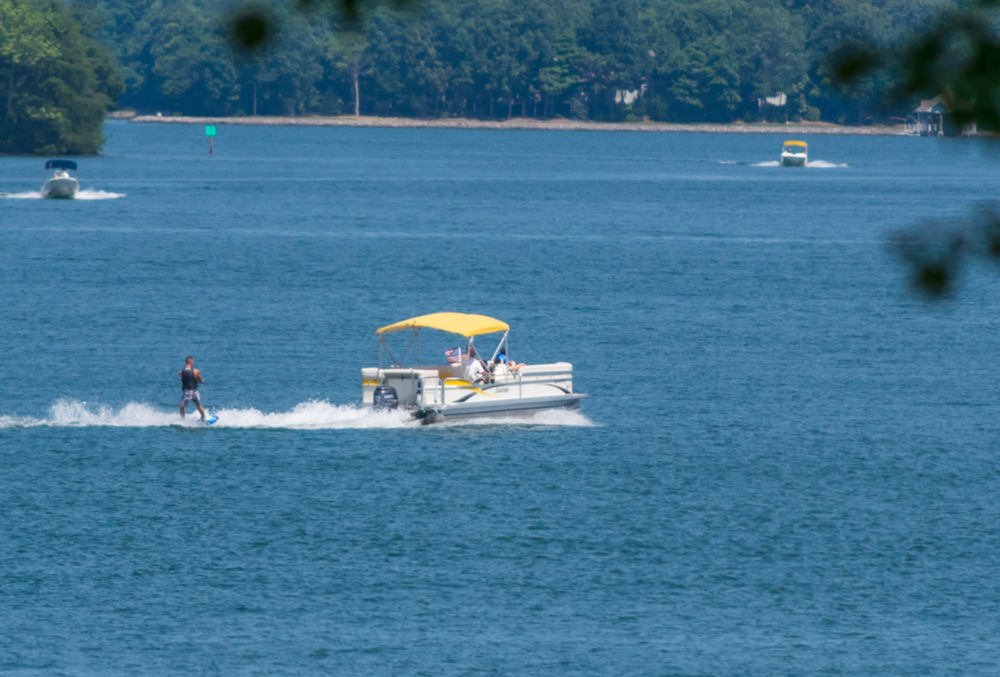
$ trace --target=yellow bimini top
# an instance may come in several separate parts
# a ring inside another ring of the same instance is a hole
[[[783,145],[787,147],[790,146],[802,147],[804,148],[808,147],[806,142],[791,140],[793,141],[786,141]]]
[[[375,334],[379,335],[411,329],[430,328],[461,335],[467,338],[490,333],[509,330],[509,325],[499,320],[484,315],[468,314],[449,312],[442,312],[415,317],[378,329]]]

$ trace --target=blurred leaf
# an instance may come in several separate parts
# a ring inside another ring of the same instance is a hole
[[[928,296],[934,298],[939,298],[945,295],[950,289],[951,281],[953,277],[951,269],[942,263],[936,264],[926,264],[918,269],[914,279],[915,285],[919,291]]]
[[[842,83],[849,83],[883,67],[885,63],[885,59],[881,52],[870,45],[864,44],[853,44],[844,46],[833,52],[829,59],[832,73],[835,81]]]
[[[893,247],[903,260],[905,266],[909,268],[911,279],[915,289],[924,296],[933,300],[945,298],[953,289],[964,255],[969,247],[967,238],[960,232],[947,232],[932,223],[918,228],[901,233],[893,243]]]
[[[936,33],[932,33],[924,36],[909,48],[904,54],[901,70],[905,73],[905,84],[902,91],[907,96],[927,91],[934,80],[933,68],[942,50],[942,36]]]
[[[278,33],[278,22],[274,12],[262,5],[244,5],[237,12],[229,24],[230,41],[242,51],[257,52],[266,47]],[[410,9],[418,4],[420,0],[363,0],[293,0],[292,5],[295,11],[306,14],[326,10],[336,16],[341,30],[359,31],[366,15],[379,4],[386,4],[399,11]]]
[[[253,53],[261,52],[269,46],[278,32],[278,23],[272,11],[262,6],[250,6],[241,8],[229,18],[228,25],[230,41],[237,51]]]
[[[1000,218],[994,210],[990,209],[984,209],[982,218],[983,218],[982,232],[986,255],[991,258],[996,259],[1000,259]]]

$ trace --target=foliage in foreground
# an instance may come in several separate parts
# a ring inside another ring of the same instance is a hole
[[[847,89],[893,72],[892,87],[886,89],[886,98],[897,106],[918,97],[928,98],[943,93],[957,123],[976,122],[980,130],[1000,130],[1000,3],[996,0],[972,0],[957,6],[947,7],[921,30],[888,43],[857,39],[843,42],[831,60],[831,71],[836,82]],[[894,239],[894,248],[908,268],[914,288],[930,299],[950,298],[958,284],[963,266],[970,259],[984,259],[995,263],[1000,260],[1000,212],[995,205],[984,203],[973,217],[949,224],[927,222],[898,233]]]
[[[847,38],[889,45],[929,19],[941,4],[939,0],[431,0],[411,1],[401,12],[373,4],[331,0],[335,6],[357,7],[356,33],[345,32],[342,18],[321,12],[316,1],[312,12],[290,11],[286,5],[241,5],[267,20],[251,22],[224,13],[214,0],[88,0],[102,15],[105,42],[115,53],[125,72],[127,90],[119,104],[143,110],[192,115],[266,114],[271,115],[359,113],[381,115],[505,118],[514,116],[587,118],[601,120],[650,118],[665,121],[822,120],[852,124],[906,113],[909,105],[897,105],[885,94],[892,84],[890,75],[874,74],[845,86],[833,80],[826,56]],[[241,53],[225,44],[232,36],[244,43],[263,44],[264,49]],[[786,106],[761,105],[761,99],[786,93]],[[619,93],[639,92],[634,102]]]

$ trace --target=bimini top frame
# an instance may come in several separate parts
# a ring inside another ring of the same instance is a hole
[[[383,347],[394,365],[402,365],[401,360],[397,360],[389,350],[384,341],[386,334],[412,329],[415,334],[401,359],[405,358],[413,344],[417,343],[417,362],[420,363],[419,333],[422,328],[434,329],[460,335],[469,339],[469,345],[472,345],[475,336],[503,331],[504,333],[491,359],[495,359],[501,349],[506,346],[509,329],[508,323],[483,315],[444,312],[414,317],[376,330],[380,342],[379,363],[381,369]]]
[[[470,338],[478,335],[509,330],[509,325],[499,320],[481,315],[446,312],[415,317],[378,329],[376,333],[380,335],[410,329],[430,328],[461,335]]]
[[[45,168],[46,170],[53,169],[60,169],[77,171],[77,164],[75,161],[65,160],[50,160],[46,162]]]

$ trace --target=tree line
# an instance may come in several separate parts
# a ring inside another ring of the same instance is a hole
[[[878,45],[895,44],[928,22],[942,6],[938,0],[412,0],[401,9],[378,6],[364,10],[355,22],[347,23],[334,12],[298,11],[277,4],[266,7],[277,36],[263,49],[251,53],[232,48],[224,5],[210,0],[87,0],[102,24],[101,39],[116,56],[126,82],[119,106],[187,115],[355,115],[502,118],[518,117],[703,122],[817,120],[859,125],[906,114],[906,107],[891,97],[892,75],[875,72],[842,85],[833,75],[829,56],[852,41]]]
[[[925,29],[949,0],[400,0],[391,8],[371,0],[299,0],[252,5],[267,17],[268,39],[260,49],[247,50],[233,37],[234,5],[215,0],[0,0],[0,152],[89,153],[101,148],[104,113],[116,106],[147,112],[192,115],[367,115],[501,119],[515,117],[702,122],[816,120],[859,125],[906,115],[909,102],[900,99],[894,69],[867,69],[848,78],[837,77],[834,55],[858,46],[869,51],[905,43],[913,33]]]

